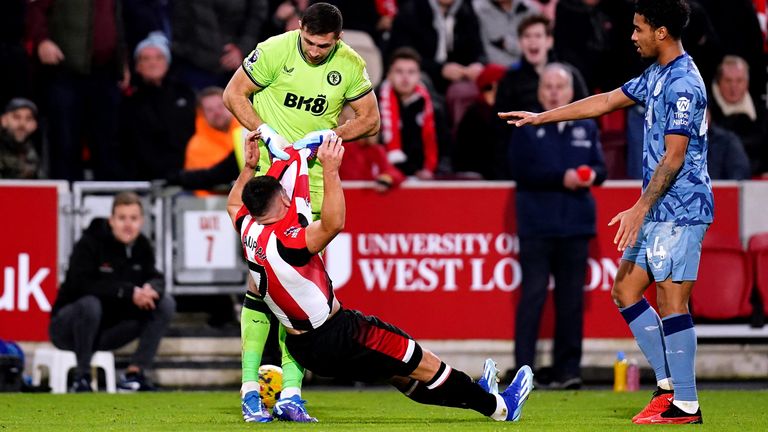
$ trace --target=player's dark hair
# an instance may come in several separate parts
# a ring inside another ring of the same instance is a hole
[[[414,61],[420,65],[422,60],[421,56],[415,49],[408,46],[404,46],[394,50],[389,59],[388,68],[390,68],[398,60],[410,60]]]
[[[541,14],[533,14],[523,19],[518,26],[517,31],[519,38],[530,27],[535,25],[540,24],[544,25],[547,36],[553,36],[553,31],[550,19],[545,16]]]
[[[303,30],[312,35],[322,35],[330,33],[334,33],[338,37],[342,31],[343,21],[342,15],[339,9],[335,6],[328,3],[320,2],[309,6],[304,12],[301,18],[301,25]]]
[[[114,197],[112,207],[112,213],[114,216],[115,210],[118,206],[126,205],[130,205],[137,204],[143,214],[143,207],[140,196],[134,192],[128,191],[124,191],[119,193]]]
[[[267,211],[274,197],[283,190],[282,186],[276,178],[267,175],[254,178],[248,181],[244,187],[241,199],[251,215],[255,217],[263,216]]]
[[[635,0],[635,13],[644,17],[653,30],[663,27],[666,27],[668,33],[673,39],[678,40],[681,38],[683,30],[688,23],[690,14],[690,7],[687,0]]]

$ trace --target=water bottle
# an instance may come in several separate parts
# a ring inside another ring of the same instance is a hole
[[[617,352],[617,358],[614,364],[614,392],[623,392],[627,391],[627,374],[628,362],[623,351]]]
[[[626,384],[627,391],[635,391],[639,390],[640,382],[640,373],[638,364],[636,360],[632,358],[629,362],[627,369],[627,386]]]

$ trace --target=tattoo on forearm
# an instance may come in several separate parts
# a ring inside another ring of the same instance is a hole
[[[654,172],[651,180],[641,198],[643,200],[647,203],[649,207],[654,205],[659,198],[667,191],[674,180],[680,168],[674,168],[670,166],[666,153],[659,162]]]

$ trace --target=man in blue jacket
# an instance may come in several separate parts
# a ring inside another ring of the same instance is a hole
[[[580,388],[580,364],[582,349],[583,287],[585,281],[589,239],[595,235],[595,204],[589,188],[604,181],[606,174],[596,123],[592,120],[578,120],[536,127],[515,129],[509,141],[509,157],[512,176],[517,183],[517,224],[520,241],[520,261],[522,272],[522,290],[517,309],[515,327],[515,360],[517,365],[534,364],[541,315],[547,292],[550,274],[554,275],[556,319],[551,383],[544,377],[542,384],[549,384],[554,388]],[[550,63],[542,73],[538,89],[538,100],[545,111],[570,103],[573,98],[573,76],[568,67],[558,63]]]

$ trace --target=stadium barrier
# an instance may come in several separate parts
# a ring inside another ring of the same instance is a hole
[[[397,323],[418,338],[434,340],[511,340],[514,330],[514,313],[521,279],[515,221],[515,194],[513,182],[406,182],[402,187],[385,194],[374,192],[367,183],[349,182],[345,184],[348,210],[346,230],[328,248],[326,260],[334,287],[345,306],[360,309]],[[146,216],[145,232],[155,243],[158,267],[165,272],[168,291],[174,294],[239,293],[244,290],[247,275],[238,240],[224,208],[225,196],[198,197],[168,189],[162,191],[145,182],[119,183],[76,182],[71,187],[64,181],[0,181],[0,203],[5,211],[0,213],[3,244],[0,253],[4,284],[0,299],[0,337],[24,341],[47,341],[48,316],[74,242],[93,217],[109,215],[112,195],[119,190],[135,190],[143,196]],[[598,207],[598,235],[591,243],[588,275],[585,284],[585,338],[621,339],[631,337],[609,296],[620,256],[612,242],[615,230],[606,223],[618,212],[631,206],[639,195],[639,181],[613,181],[593,189]],[[707,235],[743,245],[749,236],[768,229],[763,203],[768,202],[768,182],[716,182],[715,222]],[[728,326],[728,331],[710,331],[710,336],[768,337],[767,329],[750,329],[746,324],[740,327]],[[552,303],[548,300],[541,332],[545,339],[552,334]]]

